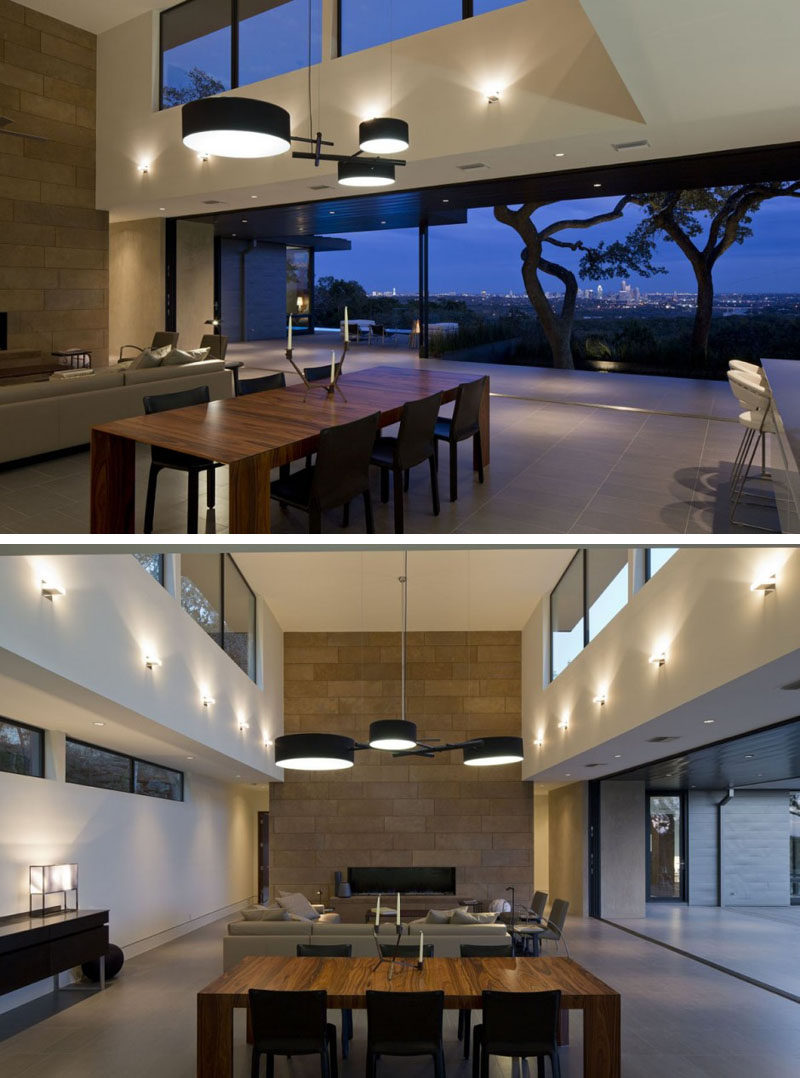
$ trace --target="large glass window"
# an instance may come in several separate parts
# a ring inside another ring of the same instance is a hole
[[[489,12],[501,8],[513,5],[520,2],[520,0],[472,0],[473,6],[473,14],[477,15]]]
[[[0,771],[36,777],[43,777],[44,732],[40,729],[0,717]]]
[[[233,87],[231,47],[231,6],[228,0],[186,0],[180,4],[161,13],[160,30],[161,70],[161,107],[169,107],[221,92]]]
[[[230,555],[184,553],[181,557],[181,601],[183,608],[240,667],[253,680],[256,675],[256,610],[255,597]]]
[[[311,65],[319,63],[321,58],[322,0],[288,0],[238,0],[239,36],[238,85],[245,85],[305,67],[309,61],[309,40]]]
[[[790,900],[792,905],[800,905],[800,791],[789,794],[790,806]]]
[[[183,773],[179,771],[76,740],[66,738],[66,781],[70,783],[179,801],[183,801]]]
[[[593,639],[627,603],[628,595],[628,555],[626,549],[600,547],[586,550],[586,596],[588,619],[588,640]]]
[[[681,795],[659,795],[648,796],[648,900],[682,900],[684,892],[683,820],[682,815],[683,799]]]
[[[163,586],[164,582],[164,555],[151,553],[134,553],[133,555],[145,571],[154,578],[157,582]]]
[[[678,551],[679,547],[657,547],[646,549],[645,579],[649,581],[672,557]]]
[[[462,0],[340,0],[340,55],[348,54],[428,30],[442,25],[460,20],[464,13]]]
[[[558,676],[577,655],[585,645],[584,592],[583,551],[579,551],[570,564],[551,594],[550,601],[551,655],[551,680]]]

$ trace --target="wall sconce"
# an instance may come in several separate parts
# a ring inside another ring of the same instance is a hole
[[[565,715],[558,723],[558,728],[562,730],[567,730],[569,726],[569,718]]]
[[[202,152],[197,154],[198,160],[201,163],[208,163],[210,155],[206,152]]]
[[[502,89],[498,88],[492,88],[485,91],[487,102],[489,104],[498,103],[502,97]]]
[[[534,747],[539,748],[543,747],[543,738],[540,736],[534,740]]]
[[[143,175],[148,175],[150,168],[150,162],[146,161],[143,161],[138,164],[138,171]]]
[[[648,661],[652,664],[659,667],[665,665],[667,658],[666,651],[663,650],[659,652],[654,653],[650,656]]]
[[[265,739],[264,742],[264,747],[269,750],[270,749],[274,746],[274,741],[270,739]]]
[[[55,596],[65,596],[65,589],[61,586],[42,577],[41,582],[41,595],[52,602]]]
[[[756,580],[751,584],[750,589],[753,592],[761,592],[766,595],[775,592],[777,584],[776,575],[774,572]]]
[[[593,698],[593,702],[601,707],[605,705],[607,701],[607,697],[605,691],[601,691]]]
[[[61,864],[63,865],[30,866],[29,879],[30,913],[42,916],[48,912],[78,910],[78,864]],[[53,895],[62,895],[58,905],[48,905],[47,898]]]
[[[146,667],[151,670],[162,665],[160,658],[154,654],[145,654],[144,661]]]
[[[238,721],[238,728],[241,733],[249,729],[249,723],[241,717]]]
[[[201,697],[201,703],[204,708],[208,708],[215,704],[215,698],[208,693],[204,693]]]

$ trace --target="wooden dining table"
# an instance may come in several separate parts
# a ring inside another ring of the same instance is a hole
[[[619,993],[574,961],[566,957],[510,958],[426,958],[420,971],[415,965],[398,966],[390,980],[388,960],[378,965],[375,958],[298,958],[279,956],[249,956],[197,993],[197,1078],[233,1078],[233,1009],[247,1007],[250,988],[286,991],[326,990],[328,1008],[364,1009],[367,989],[397,992],[443,990],[445,1009],[481,1009],[483,989],[515,992],[559,989],[562,993],[562,1011],[575,1009],[583,1011],[583,1071],[585,1078],[619,1078],[621,1065],[621,1010]]]
[[[224,399],[165,412],[122,419],[94,427],[91,436],[91,532],[96,533],[132,533],[135,529],[135,449],[137,442],[220,462],[229,466],[229,532],[234,533],[270,533],[270,470],[315,452],[321,430],[379,412],[381,429],[399,421],[404,404],[441,391],[443,404],[455,399],[459,384],[477,379],[465,378],[463,374],[402,367],[378,366],[342,375],[338,382],[343,394],[328,394],[320,382],[307,389],[302,383],[275,390]],[[481,442],[484,468],[489,464],[489,381],[487,377],[480,410]]]

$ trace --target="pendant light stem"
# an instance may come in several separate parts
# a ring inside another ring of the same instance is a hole
[[[407,574],[408,554],[407,549],[404,553],[404,566],[403,575],[399,578],[402,588],[402,622],[401,645],[401,717],[404,721],[406,717],[406,676],[407,654],[407,618],[408,596],[408,583]]]

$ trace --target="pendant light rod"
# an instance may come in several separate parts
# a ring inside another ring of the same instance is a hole
[[[398,579],[401,584],[402,604],[401,664],[401,719],[406,720],[406,676],[407,654],[407,623],[408,601],[408,553],[407,548],[404,552],[403,573]]]

